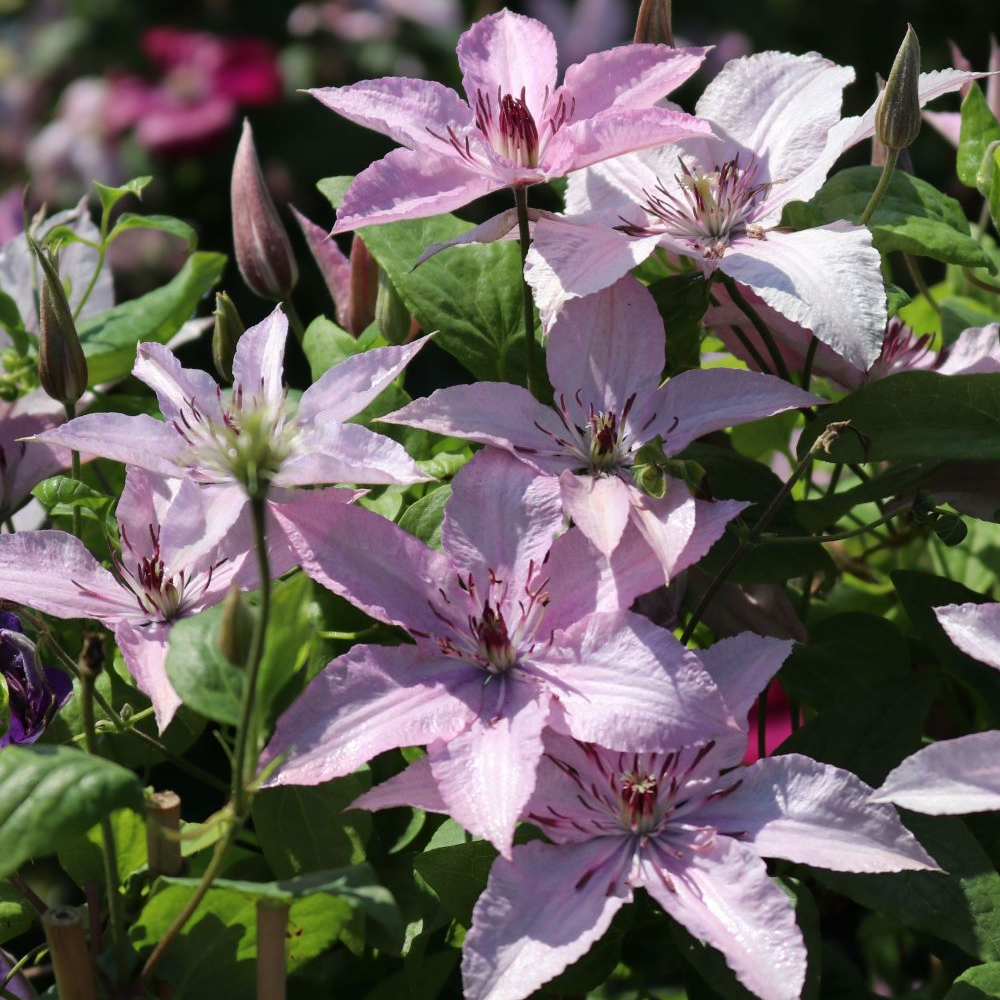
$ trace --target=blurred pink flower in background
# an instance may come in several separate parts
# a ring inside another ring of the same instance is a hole
[[[296,6],[288,17],[288,29],[290,34],[303,37],[322,30],[329,32],[347,41],[361,42],[394,37],[398,33],[401,21],[409,21],[435,31],[457,30],[462,18],[462,12],[458,0],[332,0],[322,3],[306,3]]]
[[[957,112],[935,112],[923,111],[923,117],[956,148],[959,144],[961,125],[961,114]],[[1000,117],[1000,75],[993,75],[987,79],[985,92],[988,106],[995,116]],[[1000,46],[995,35],[991,33],[988,71],[995,74],[1000,73]],[[949,41],[953,64],[956,69],[971,71],[971,64],[954,41]],[[962,87],[960,92],[963,101],[970,87],[976,85],[970,82]]]

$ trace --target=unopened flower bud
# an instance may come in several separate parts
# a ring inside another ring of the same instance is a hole
[[[642,0],[637,18],[634,39],[634,43],[655,43],[673,46],[674,42],[672,27],[672,0]]]
[[[222,618],[218,636],[219,648],[227,660],[235,666],[244,667],[249,659],[251,641],[255,625],[255,615],[244,602],[239,587],[235,584],[228,590],[222,605]]]
[[[379,271],[378,290],[375,311],[375,322],[383,338],[391,344],[402,344],[410,333],[411,323],[411,316],[399,293],[384,271]]]
[[[910,145],[919,133],[921,122],[921,115],[918,85],[920,70],[920,49],[918,40],[912,26],[908,25],[906,34],[894,61],[889,77],[876,110],[875,128],[878,139],[888,150],[900,150]]]
[[[886,147],[879,139],[877,135],[873,135],[871,140],[872,144],[870,165],[876,167],[884,167],[887,161],[888,152]],[[895,166],[896,170],[910,174],[914,174],[914,167],[908,151],[904,149],[899,151]],[[879,98],[885,88],[886,82],[880,74],[876,73],[877,90]]]
[[[375,318],[379,288],[379,265],[369,252],[361,237],[355,233],[350,253],[350,269],[349,298],[346,318],[346,329],[355,337],[359,337]]]
[[[216,294],[216,306],[213,314],[214,322],[212,341],[212,353],[214,365],[218,374],[223,381],[230,383],[234,380],[232,367],[238,342],[244,331],[245,327],[230,297],[224,291]]]
[[[32,240],[31,245],[42,271],[39,292],[39,342],[38,373],[41,386],[50,397],[67,405],[74,405],[87,389],[88,367],[79,339],[65,290],[59,277],[56,260]]]
[[[250,123],[244,119],[243,130],[234,161],[231,185],[231,200],[234,246],[239,270],[247,286],[259,297],[278,302],[288,297],[298,281],[297,266],[286,231],[266,186],[255,148]]]

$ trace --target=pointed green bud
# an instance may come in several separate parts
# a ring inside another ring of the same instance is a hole
[[[910,145],[919,133],[921,122],[921,114],[918,87],[920,68],[920,49],[917,35],[910,24],[893,64],[891,71],[877,108],[875,126],[877,139],[889,150],[900,150]]]
[[[359,337],[375,318],[379,288],[379,264],[371,255],[361,237],[356,233],[353,238],[349,259],[350,264],[349,299],[347,314],[347,329],[355,337]]]
[[[379,270],[378,291],[375,308],[375,322],[382,336],[391,344],[403,344],[411,331],[411,316],[399,293],[384,271]]]
[[[47,395],[65,405],[74,405],[87,388],[88,370],[64,287],[59,277],[56,259],[31,239],[30,244],[42,271],[39,290],[39,342],[38,373],[40,382]]]
[[[212,353],[214,365],[221,379],[229,384],[233,382],[232,366],[239,340],[245,329],[244,325],[230,297],[224,291],[216,294],[216,307],[213,314],[214,322],[212,341]]]
[[[239,587],[234,583],[228,590],[222,605],[222,616],[218,636],[219,649],[230,663],[238,667],[244,667],[249,659],[251,641],[255,626],[255,614],[244,602]]]
[[[231,201],[234,247],[240,273],[248,287],[259,297],[272,301],[281,301],[289,296],[298,281],[298,270],[287,233],[267,188],[256,152],[250,123],[244,119],[243,130],[234,161],[231,183]]]
[[[674,46],[674,38],[672,28],[672,0],[642,0],[638,14],[634,36],[634,43],[656,43]]]

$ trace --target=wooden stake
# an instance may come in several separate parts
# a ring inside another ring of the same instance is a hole
[[[289,910],[289,904],[267,899],[259,899],[256,908],[257,932],[257,1000],[286,1000],[286,968],[285,941]]]
[[[179,837],[181,806],[180,796],[171,791],[154,792],[147,801],[147,842],[148,864],[151,875],[177,876],[182,873],[184,866]]]
[[[67,906],[49,908],[42,917],[42,923],[51,955],[57,989],[61,1000],[96,1000],[97,996],[93,968],[78,908]]]

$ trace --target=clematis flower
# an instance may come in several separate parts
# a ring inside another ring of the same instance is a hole
[[[0,687],[5,687],[7,704],[5,712],[0,712],[0,747],[11,744],[29,744],[35,742],[43,733],[58,709],[68,700],[72,693],[72,680],[61,670],[45,667],[38,663],[35,645],[24,634],[18,616],[5,611],[0,611]]]
[[[533,790],[545,726],[614,746],[654,749],[683,744],[700,731],[739,732],[700,662],[667,631],[622,608],[658,582],[659,566],[628,538],[609,564],[577,530],[564,533],[558,482],[495,450],[477,454],[456,476],[442,529],[442,553],[430,548],[385,519],[361,508],[342,506],[321,515],[289,505],[281,511],[306,573],[378,620],[405,628],[415,643],[396,647],[359,645],[330,663],[279,721],[263,762],[282,757],[268,783],[314,785],[351,772],[380,752],[400,746],[428,744],[427,765],[452,817],[508,855],[516,823]]]
[[[566,70],[564,83],[557,87],[557,58],[554,37],[541,22],[504,10],[481,19],[461,36],[457,50],[467,101],[436,82],[404,78],[383,78],[339,88],[325,88],[309,91],[323,104],[350,120],[388,135],[403,146],[361,172],[345,195],[333,234],[369,225],[423,217],[451,211],[493,190],[542,182],[626,152],[690,136],[709,134],[708,126],[679,111],[652,106],[696,71],[707,49],[674,49],[658,45],[629,45],[594,54]]]
[[[866,229],[843,221],[795,233],[777,229],[785,204],[810,198],[819,188],[833,164],[847,148],[874,134],[874,105],[864,116],[840,120],[841,92],[855,72],[817,56],[766,52],[731,61],[706,88],[696,107],[696,115],[712,124],[716,138],[686,140],[652,150],[636,152],[594,166],[569,179],[566,219],[538,219],[525,271],[547,329],[567,300],[604,289],[660,248],[672,255],[690,258],[708,275],[720,271],[790,320],[805,327],[857,367],[867,368],[877,357],[887,316],[879,256]],[[975,74],[950,71],[921,75],[920,104],[973,78]]]
[[[821,401],[816,397],[773,377],[722,369],[686,371],[659,385],[665,361],[663,324],[652,296],[636,279],[627,276],[595,297],[569,301],[550,333],[546,360],[557,403],[553,408],[540,404],[523,388],[502,382],[443,388],[382,419],[503,448],[539,471],[558,478],[564,510],[602,554],[610,555],[620,543],[627,525],[632,524],[660,560],[667,579],[676,570],[673,559],[678,537],[702,518],[720,519],[719,529],[746,505],[730,501],[711,504],[691,499],[682,483],[670,479],[663,499],[650,498],[636,487],[631,470],[641,446],[661,436],[667,455],[675,455],[695,439],[711,431]]]
[[[377,348],[352,357],[330,369],[302,394],[295,416],[287,416],[281,372],[288,323],[279,306],[267,318],[245,332],[239,342],[233,364],[234,384],[231,396],[223,396],[214,379],[201,370],[184,369],[166,347],[153,343],[140,344],[133,373],[156,392],[164,422],[148,416],[107,413],[84,415],[40,436],[38,440],[75,449],[87,455],[108,457],[167,477],[188,478],[210,488],[224,488],[230,499],[227,507],[219,504],[216,515],[234,524],[246,504],[246,467],[252,463],[274,488],[330,483],[407,484],[427,480],[399,443],[347,421],[389,386],[427,339],[402,347]]]
[[[974,658],[1000,670],[1000,603],[966,603],[943,606],[934,609],[937,619],[948,636],[961,651]]]
[[[955,147],[959,146],[961,127],[961,112],[935,112],[925,111],[923,117],[930,124]],[[1000,75],[991,75],[986,86],[986,103],[996,117],[1000,118]],[[1000,46],[995,35],[991,33],[988,71],[993,74],[1000,74]],[[951,40],[952,61],[955,68],[962,71],[971,71],[971,65],[956,44]],[[960,94],[964,99],[969,87],[974,85],[970,82],[962,85]]]

